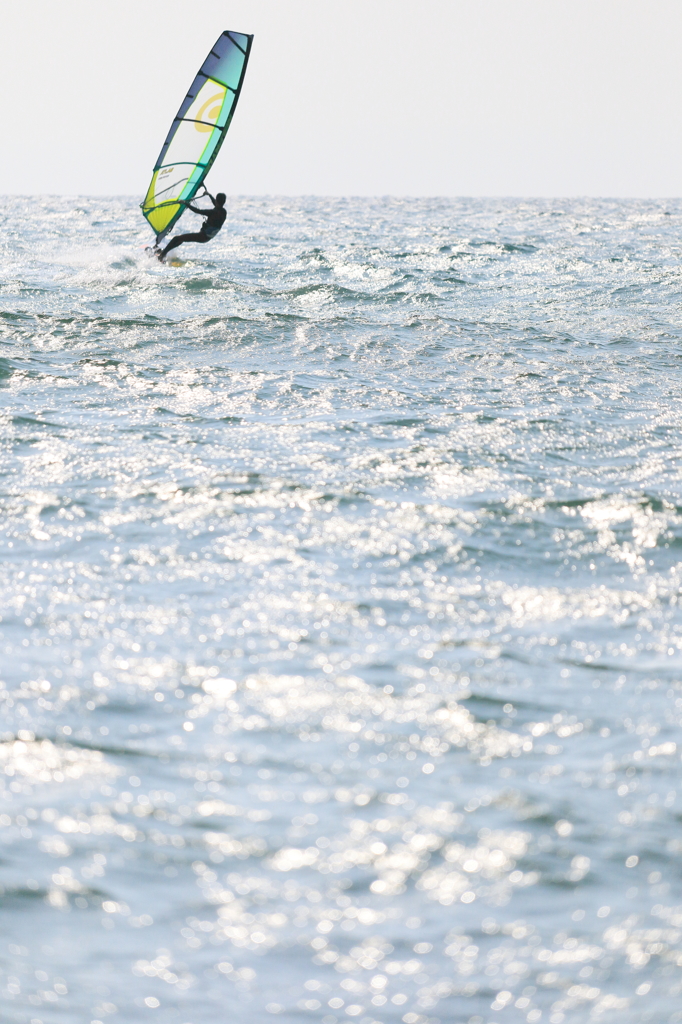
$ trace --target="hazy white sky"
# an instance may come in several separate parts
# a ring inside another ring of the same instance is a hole
[[[256,34],[240,105],[208,184],[232,194],[571,195],[676,196],[682,193],[682,127],[681,0],[200,0],[0,0],[0,136],[3,140],[0,193],[143,194],[167,129],[192,79],[218,34],[226,28]]]

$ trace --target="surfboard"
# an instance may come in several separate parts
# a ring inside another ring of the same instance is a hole
[[[183,267],[187,262],[177,257],[170,256],[168,259],[160,260],[157,252],[151,247],[148,246],[143,250],[148,258],[155,260],[165,265],[175,267]]]

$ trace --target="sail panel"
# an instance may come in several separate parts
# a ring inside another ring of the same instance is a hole
[[[190,106],[183,115],[183,122],[196,122],[194,126],[195,130],[201,133],[209,133],[217,123],[225,124],[226,116],[221,117],[227,95],[232,99],[233,94],[228,92],[226,87],[208,78],[203,84]]]
[[[202,69],[203,73],[235,90],[238,88],[245,56],[230,38],[230,48],[226,50],[219,56],[214,56],[217,52],[216,47],[208,57]]]
[[[174,120],[167,138],[156,162],[152,179],[142,206],[143,213],[157,235],[157,244],[169,232],[184,210],[182,203],[190,201],[199,189],[220,148],[233,116],[243,81],[253,37],[236,32],[224,32],[217,41],[193,82]]]

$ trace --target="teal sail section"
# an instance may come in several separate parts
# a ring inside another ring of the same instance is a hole
[[[174,120],[155,165],[151,182],[141,207],[144,215],[155,232],[157,245],[172,228],[184,210],[184,204],[195,196],[218,153],[231,122],[240,94],[254,36],[225,30],[217,40],[194,80]]]

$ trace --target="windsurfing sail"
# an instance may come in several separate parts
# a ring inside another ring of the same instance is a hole
[[[241,91],[252,43],[253,36],[225,30],[217,40],[194,80],[174,120],[154,168],[152,180],[141,208],[144,215],[155,232],[157,245],[171,229],[184,210],[182,203],[189,201],[195,196],[218,153],[231,122]]]

